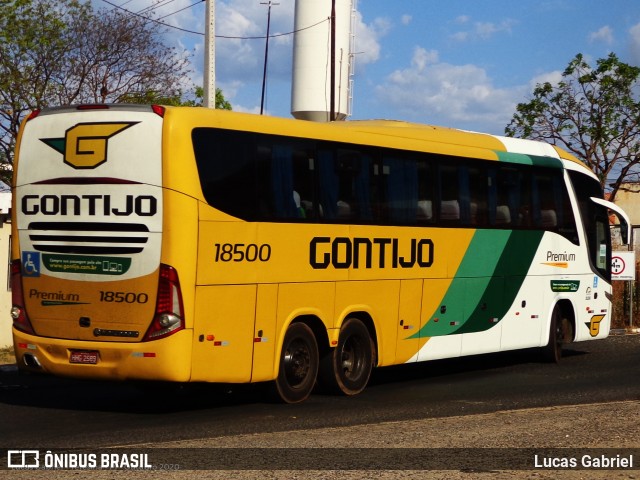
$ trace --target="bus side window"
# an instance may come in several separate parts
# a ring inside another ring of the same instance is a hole
[[[434,212],[434,182],[432,166],[430,162],[421,159],[417,163],[418,192],[417,211],[417,223],[433,223],[435,219]]]
[[[497,195],[496,218],[496,226],[514,226],[527,227],[531,225],[531,187],[532,179],[527,166],[504,166],[499,168],[497,176]]]
[[[512,222],[512,209],[510,199],[510,194],[512,187],[510,186],[511,176],[505,168],[491,168],[489,177],[490,185],[490,224],[499,228],[504,228],[510,226]]]
[[[548,230],[556,230],[558,223],[558,214],[556,204],[556,198],[553,190],[552,177],[550,172],[537,172],[533,175],[534,181],[532,194],[533,200],[533,221],[535,226],[541,228]]]
[[[460,188],[459,169],[457,166],[445,165],[440,165],[439,172],[439,220],[446,224],[459,224],[461,219],[460,200]]]
[[[579,239],[571,203],[569,199],[562,172],[558,172],[558,174],[553,176],[553,194],[556,199],[556,203],[558,215],[558,232],[566,238],[575,244],[579,244]]]
[[[382,165],[383,171],[383,181],[385,186],[385,190],[389,220],[393,224],[415,224],[417,219],[418,207],[418,168],[416,162],[409,158],[404,158],[399,154],[392,155],[383,157]]]
[[[320,206],[322,210],[324,219],[331,221],[359,221],[368,222],[373,219],[371,200],[372,162],[369,156],[357,151],[323,146],[317,152],[318,164],[318,173],[320,193]]]
[[[293,219],[298,217],[299,213],[298,207],[296,201],[300,202],[299,193],[294,190],[293,179],[293,149],[291,145],[273,144],[271,150],[271,173],[270,177],[271,197],[273,208],[273,213],[276,219]]]
[[[534,223],[536,227],[557,232],[561,234],[574,243],[578,243],[577,231],[575,225],[575,221],[565,186],[561,170],[551,170],[547,171],[534,173],[534,189],[533,193],[534,205],[537,204],[538,211],[534,210]]]
[[[296,202],[296,206],[299,210],[299,216],[307,221],[315,221],[320,216],[322,212],[315,197],[315,159],[311,153],[310,149],[305,149],[299,153],[294,160],[293,171],[293,178],[294,198],[298,197],[299,201]]]
[[[488,222],[487,191],[487,175],[484,168],[471,166],[462,169],[463,178],[466,177],[464,183],[465,189],[462,190],[462,197],[463,201],[462,216],[464,224],[475,226],[486,226]]]
[[[315,194],[315,165],[313,142],[303,141],[296,143],[293,154],[293,176],[294,200],[296,204],[296,216],[298,220],[307,222],[316,221],[320,213],[319,208]]]
[[[309,159],[309,146],[300,141],[280,137],[262,136],[260,144],[256,148],[256,168],[257,182],[260,186],[257,190],[259,199],[260,219],[268,221],[274,220],[295,221],[311,221],[315,215],[313,206],[314,202],[314,196],[312,163]]]
[[[259,207],[265,195],[258,166],[256,162],[256,136],[250,133],[204,128],[195,128],[192,133],[194,151],[203,194],[208,204],[233,216],[247,220],[258,220],[262,218],[262,213]]]

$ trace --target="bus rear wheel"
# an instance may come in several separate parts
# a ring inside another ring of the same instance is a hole
[[[295,323],[289,326],[285,335],[280,358],[278,376],[274,382],[275,392],[280,400],[287,403],[298,403],[307,399],[315,386],[319,365],[319,357],[318,348],[314,333],[309,326],[303,323]]]
[[[373,368],[374,350],[373,343],[369,331],[362,321],[356,318],[349,318],[344,323],[340,332],[337,346],[325,354],[320,363],[319,382],[329,391],[346,395],[355,395],[363,391],[368,382]]]

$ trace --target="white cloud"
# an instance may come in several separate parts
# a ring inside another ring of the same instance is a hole
[[[439,55],[437,51],[433,50],[428,51],[421,47],[417,47],[414,51],[414,54],[411,61],[413,66],[417,68],[418,71],[423,71],[427,65],[437,63],[439,58]]]
[[[632,60],[636,65],[640,65],[640,23],[638,23],[629,30],[629,49],[631,56]]]
[[[487,40],[493,37],[497,34],[503,33],[510,34],[513,27],[518,23],[514,20],[510,19],[506,19],[498,23],[490,22],[475,22],[472,24],[470,29],[459,31],[451,35],[450,38],[455,41],[462,42],[470,40]],[[466,25],[471,23],[471,18],[467,16],[461,16],[456,19],[454,23],[459,24]]]
[[[471,33],[467,32],[457,32],[449,37],[456,42],[464,42],[468,40]]]
[[[370,24],[364,24],[361,13],[356,12],[355,37],[355,60],[357,65],[367,64],[376,62],[379,58],[381,49],[380,42],[380,38],[387,34],[390,28],[390,23],[388,19],[382,18],[377,18]]]
[[[494,35],[495,33],[499,31],[497,26],[493,23],[489,22],[479,22],[475,24],[475,32],[479,37],[483,39],[487,39]]]
[[[612,45],[614,41],[613,31],[612,28],[607,25],[602,27],[598,30],[589,34],[589,41],[593,43],[594,42],[603,43],[607,45]]]
[[[412,20],[412,16],[407,14],[401,16],[401,23],[404,25],[408,25],[410,24]]]
[[[538,84],[549,83],[552,85],[558,85],[563,77],[561,71],[557,70],[557,71],[548,72],[540,74],[531,79],[529,85],[531,92]]]
[[[260,2],[251,0],[217,0],[216,5],[216,37],[215,41],[216,61],[216,81],[222,84],[241,77],[244,85],[260,84],[262,80],[266,39],[260,37],[266,35],[268,7]],[[291,58],[293,35],[273,36],[282,33],[293,32],[294,0],[279,0],[278,5],[272,5],[271,13],[268,67],[269,82],[289,82],[291,75]]]
[[[376,90],[378,100],[390,106],[404,118],[416,121],[422,121],[460,128],[470,128],[495,133],[502,133],[515,111],[516,104],[523,99],[529,87],[523,86],[508,88],[497,88],[484,69],[475,65],[454,65],[440,61],[437,51],[416,47],[409,67],[392,72]]]

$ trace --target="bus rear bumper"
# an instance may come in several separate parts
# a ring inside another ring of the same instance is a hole
[[[27,334],[13,328],[13,339],[17,365],[22,370],[78,378],[114,380],[144,380],[178,382],[186,382],[190,380],[190,373],[192,330],[182,330],[169,337],[154,341],[129,343],[121,342],[93,342],[46,338]]]

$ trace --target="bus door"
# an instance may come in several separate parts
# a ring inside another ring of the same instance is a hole
[[[422,315],[421,309],[423,286],[423,279],[401,280],[400,293],[400,297],[398,317],[398,327],[396,353],[396,363],[402,363],[415,362],[417,359],[417,353],[424,343],[419,336]]]
[[[420,338],[423,345],[418,355],[418,361],[460,356],[462,336],[454,333],[460,328],[464,312],[463,297],[452,291],[453,279],[425,279],[423,287],[422,306],[422,315],[424,324],[420,330]],[[456,292],[463,293],[456,288]]]

